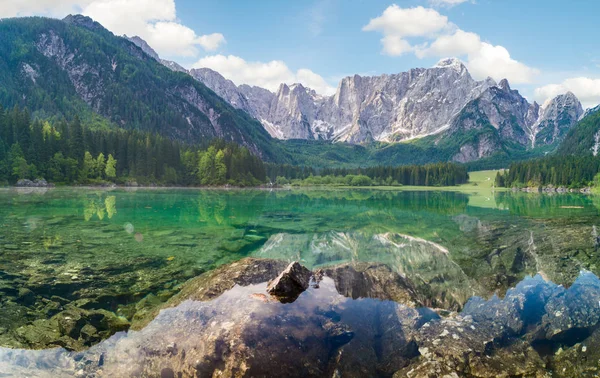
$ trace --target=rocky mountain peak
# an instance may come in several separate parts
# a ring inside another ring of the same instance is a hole
[[[172,61],[161,59],[157,53],[145,40],[138,36],[129,37],[126,35],[122,36],[137,46],[145,53],[149,56],[173,71],[179,72],[190,73],[186,69],[177,63]]]
[[[144,40],[141,37],[137,36],[129,37],[126,35],[122,36],[127,39],[131,42],[133,43],[140,48],[148,55],[156,60],[160,62],[160,58],[159,56],[153,48]]]
[[[438,63],[433,67],[436,68],[452,68],[461,71],[466,68],[462,61],[456,58],[445,58],[438,61]]]
[[[502,79],[498,84],[499,87],[505,91],[511,91],[511,88],[509,83],[507,79],[505,78],[506,79]]]
[[[177,72],[190,73],[186,69],[177,63],[169,60],[161,59],[160,58],[160,63],[161,63],[165,66],[173,71]]]
[[[64,18],[63,22],[74,25],[86,28],[93,31],[109,31],[104,28],[101,24],[95,21],[90,17],[79,14],[74,15],[70,14]]]
[[[275,93],[279,96],[285,96],[289,95],[290,89],[290,87],[285,83],[281,83],[278,88],[277,92]]]
[[[456,58],[446,58],[439,61],[433,68],[436,69],[440,69],[451,70],[461,75],[469,75],[470,77],[468,70],[462,61]]]
[[[579,101],[577,97],[573,92],[569,91],[568,91],[563,95],[564,101],[572,103],[578,103]]]
[[[600,105],[597,105],[597,106],[590,108],[586,109],[585,111],[580,118],[581,119],[582,119],[590,115],[600,111]]]
[[[571,112],[572,116],[576,116],[578,119],[584,112],[583,108],[577,97],[571,92],[567,92],[567,93],[559,95],[547,102],[544,106],[544,113],[553,113],[554,116],[558,116],[558,113],[565,111]]]
[[[230,83],[234,85],[231,81],[223,77],[220,73],[209,68],[194,68],[189,71],[192,76],[197,78],[201,81],[213,81],[226,82]],[[202,78],[202,80],[199,79]]]

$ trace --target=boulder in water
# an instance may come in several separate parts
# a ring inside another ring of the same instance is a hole
[[[310,279],[312,275],[311,271],[297,262],[291,262],[288,266],[278,277],[268,283],[267,291],[272,295],[278,298],[281,302],[286,303],[292,302],[303,292],[309,287]]]

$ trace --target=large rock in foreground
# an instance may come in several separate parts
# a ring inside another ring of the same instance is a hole
[[[569,289],[544,280],[539,276],[525,279],[502,298],[472,298],[460,313],[451,313],[442,318],[435,312],[419,304],[419,294],[409,280],[379,264],[348,264],[315,271],[315,281],[291,303],[283,303],[267,293],[267,282],[277,277],[284,278],[297,269],[306,278],[304,268],[272,260],[245,259],[191,280],[151,319],[140,319],[134,326],[138,331],[117,334],[84,352],[11,350],[0,348],[0,370],[11,376],[27,375],[37,377],[52,376],[113,377],[256,377],[269,376],[312,377],[549,377],[598,376],[600,279],[585,271]],[[87,324],[79,328],[68,327],[71,323],[63,316],[60,323],[65,331],[84,339],[94,332]]]

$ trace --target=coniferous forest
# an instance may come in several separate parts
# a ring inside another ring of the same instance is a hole
[[[154,133],[114,128],[101,128],[91,129],[84,126],[78,116],[69,122],[64,120],[50,121],[32,118],[27,109],[12,108],[6,111],[0,107],[0,183],[15,184],[17,180],[43,178],[54,184],[67,184],[94,185],[112,183],[150,185],[215,186],[220,185],[255,186],[271,182],[285,183],[295,179],[309,180],[305,184],[322,184],[319,180],[310,177],[345,177],[349,185],[359,186],[382,185],[404,185],[445,186],[465,183],[468,179],[467,169],[463,166],[451,163],[440,163],[421,166],[377,167],[349,169],[323,169],[317,172],[314,168],[288,165],[266,164],[244,147],[217,139],[203,144],[189,145],[169,139]]]
[[[542,159],[514,163],[510,165],[509,169],[497,174],[495,185],[498,187],[534,187],[545,186],[579,188],[593,185],[596,176],[600,170],[600,157],[595,157],[591,155],[580,156],[572,155],[565,156],[554,156]]]
[[[0,107],[0,183],[13,184],[20,179],[44,178],[54,184],[80,184],[127,183],[177,185],[222,185],[227,184],[243,186],[256,185],[265,182],[265,169],[261,160],[237,144],[214,140],[209,145],[189,146],[153,133],[109,128],[92,130],[83,126],[79,118],[75,117],[71,122],[61,121],[51,123],[36,119],[32,120],[28,111],[16,108],[6,111]]]
[[[469,178],[466,166],[453,163],[436,163],[424,165],[388,166],[380,166],[361,168],[327,168],[316,171],[310,168],[287,165],[267,165],[267,174],[271,181],[279,184],[292,182],[294,180],[301,180],[298,184],[309,185],[337,185],[360,186],[380,185],[385,186],[411,185],[418,186],[452,186],[466,183]]]

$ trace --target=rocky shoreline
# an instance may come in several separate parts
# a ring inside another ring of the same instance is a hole
[[[543,187],[529,187],[521,188],[513,187],[511,190],[514,192],[519,192],[517,191],[532,193],[575,193],[588,194],[592,194],[592,188],[590,187],[579,188],[577,189],[563,187],[545,186]]]
[[[292,266],[277,260],[247,258],[204,274],[187,282],[178,293],[159,308],[134,319],[128,332],[120,332],[85,351],[71,352],[61,349],[38,351],[0,348],[0,370],[14,376],[25,373],[29,376],[131,377],[146,376],[175,377],[209,376],[232,377],[252,376],[377,377],[580,377],[597,376],[600,354],[600,280],[592,273],[584,271],[569,289],[547,281],[540,276],[527,278],[508,291],[502,300],[495,296],[488,300],[472,297],[460,312],[428,309],[420,303],[418,290],[410,281],[382,264],[346,264],[313,271],[307,285],[307,271],[298,264]],[[80,338],[88,336],[90,328],[87,324],[78,329]],[[276,296],[270,295],[267,288],[276,289]],[[99,314],[83,314],[90,320]]]

